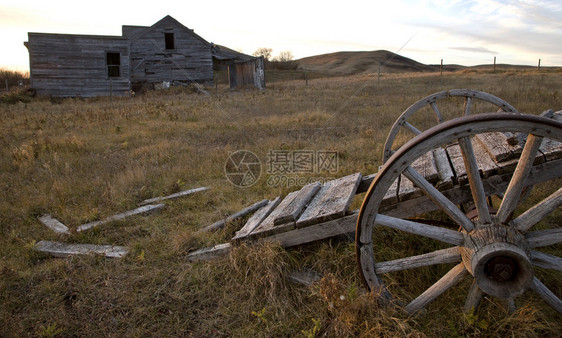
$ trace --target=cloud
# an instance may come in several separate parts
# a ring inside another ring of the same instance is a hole
[[[451,47],[448,49],[451,49],[466,52],[479,53],[494,54],[498,54],[498,52],[486,48],[480,47]]]

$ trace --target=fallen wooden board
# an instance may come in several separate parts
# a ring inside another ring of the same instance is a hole
[[[222,257],[227,255],[232,249],[231,243],[223,243],[225,244],[214,245],[216,246],[201,249],[191,253],[187,255],[188,260],[193,262],[210,260]]]
[[[128,248],[121,246],[102,245],[84,244],[71,244],[49,241],[41,241],[35,245],[35,249],[38,251],[50,254],[56,257],[65,257],[73,255],[96,254],[103,255],[107,257],[118,258],[124,257],[128,252]]]
[[[297,227],[303,227],[341,217],[345,215],[351,203],[361,179],[361,173],[356,173],[332,181],[326,182],[312,200],[306,209],[296,222]]]
[[[68,227],[67,227],[62,223],[50,215],[47,214],[42,216],[38,217],[39,221],[54,231],[61,234],[69,234],[70,232]]]
[[[269,215],[280,203],[280,197],[278,197],[273,200],[268,202],[268,204],[264,206],[254,213],[248,220],[244,226],[240,230],[236,232],[235,236],[232,238],[231,242],[236,243],[242,240],[256,229]]]
[[[209,190],[211,188],[207,187],[199,187],[201,188],[197,188],[183,191],[169,195],[161,197],[156,197],[144,200],[138,205],[143,205],[150,204],[155,202],[159,202],[164,200],[176,198],[189,195],[197,192]]]
[[[222,228],[229,222],[245,216],[259,209],[268,204],[269,200],[265,199],[255,203],[229,216],[222,220],[216,222],[203,228],[198,232],[203,232],[215,230]]]
[[[85,231],[98,226],[104,224],[114,221],[124,219],[131,216],[146,213],[155,211],[164,208],[165,204],[156,204],[154,205],[148,205],[144,206],[122,213],[111,216],[103,220],[97,221],[92,222],[81,225],[77,228],[77,232]]]
[[[321,280],[322,279],[322,275],[314,271],[310,270],[302,270],[300,271],[293,271],[288,274],[288,279],[294,283],[309,286]]]

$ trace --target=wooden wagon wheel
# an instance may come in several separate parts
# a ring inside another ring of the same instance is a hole
[[[562,301],[535,276],[534,266],[562,272],[562,258],[535,249],[562,243],[562,229],[558,227],[551,229],[530,231],[533,227],[562,204],[562,188],[521,214],[514,214],[523,188],[529,181],[531,168],[543,138],[562,141],[562,123],[544,117],[507,113],[496,113],[466,116],[451,120],[438,125],[415,137],[397,151],[380,170],[368,191],[361,208],[356,229],[356,252],[360,273],[367,288],[372,291],[378,291],[384,298],[393,299],[389,287],[381,277],[392,277],[393,272],[443,264],[457,263],[450,271],[405,306],[407,313],[416,313],[466,276],[472,276],[474,280],[465,302],[465,311],[477,308],[483,293],[512,301],[528,289],[535,291],[551,306],[562,314]],[[488,132],[507,130],[528,135],[526,143],[513,175],[510,180],[496,215],[490,214],[486,200],[490,187],[480,177],[471,139],[476,134]],[[410,166],[417,158],[442,145],[455,140],[459,143],[467,170],[470,192],[478,213],[476,218],[470,219],[447,197],[434,187]],[[400,174],[404,174],[440,209],[460,227],[459,231],[444,227],[389,216],[379,213],[380,204],[388,189]],[[373,242],[377,243],[374,230],[375,225],[379,229],[393,229],[403,233],[430,239],[452,246],[444,249],[384,262],[377,262],[378,252],[374,252]],[[558,164],[551,173],[552,179],[560,177],[562,171]]]
[[[436,124],[444,123],[444,118],[436,103],[439,100],[455,97],[464,98],[464,107],[462,113],[465,115],[471,115],[473,107],[472,102],[476,99],[496,105],[500,111],[518,113],[514,107],[502,99],[488,93],[466,89],[453,89],[448,91],[444,91],[432,94],[414,103],[401,114],[392,127],[386,139],[383,151],[383,163],[387,161],[394,152],[393,147],[395,139],[401,129],[403,128],[411,133],[415,136],[422,132],[408,121],[412,116],[416,112],[427,106],[431,107],[435,117]]]

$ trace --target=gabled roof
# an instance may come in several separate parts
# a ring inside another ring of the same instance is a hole
[[[185,30],[189,32],[203,43],[210,47],[212,45],[200,36],[195,33],[193,29],[190,29],[182,24],[174,18],[168,15],[163,18],[151,26],[146,29],[133,33],[129,38],[132,42],[133,41],[137,40],[146,34],[148,34],[166,23],[170,24],[170,23]]]
[[[247,61],[255,59],[257,57],[252,56],[236,51],[224,46],[220,45],[212,44],[212,48],[211,50],[212,56],[218,60],[228,60],[243,61]]]

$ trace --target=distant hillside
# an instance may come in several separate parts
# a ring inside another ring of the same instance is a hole
[[[386,73],[421,72],[432,72],[438,70],[439,66],[426,65],[413,60],[385,50],[380,50],[376,51],[344,52],[338,52],[308,57],[297,60],[299,69],[336,74],[347,75],[367,73],[378,73],[380,64],[380,71]]]

